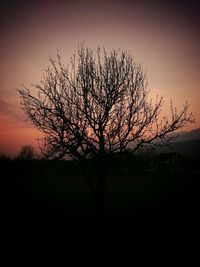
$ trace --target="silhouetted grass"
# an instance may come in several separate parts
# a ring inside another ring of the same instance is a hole
[[[96,227],[95,214],[95,208],[91,193],[84,179],[80,174],[79,168],[76,163],[70,163],[62,161],[50,161],[44,162],[40,161],[24,162],[9,161],[1,164],[2,173],[1,182],[2,194],[1,192],[3,206],[2,213],[2,220],[4,224],[4,235],[12,237],[28,237],[48,235],[64,236],[68,240],[95,239],[95,231]],[[106,189],[104,228],[105,230],[104,239],[109,240],[117,239],[126,240],[133,240],[142,236],[149,236],[153,237],[157,236],[168,237],[193,236],[197,235],[199,219],[198,221],[199,185],[198,173],[187,172],[183,173],[158,173],[154,171],[138,172],[126,169],[113,170],[108,173]]]

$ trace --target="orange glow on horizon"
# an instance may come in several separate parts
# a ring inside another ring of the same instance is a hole
[[[106,49],[116,49],[129,50],[137,62],[142,62],[147,74],[148,86],[151,90],[151,97],[163,96],[166,101],[163,112],[167,113],[170,109],[170,98],[179,111],[187,99],[196,120],[196,124],[192,124],[182,130],[190,130],[200,127],[200,111],[199,107],[200,93],[200,77],[199,73],[200,63],[199,45],[200,45],[199,19],[196,7],[188,6],[163,3],[159,4],[145,2],[140,4],[133,1],[93,1],[42,1],[32,1],[28,4],[2,4],[1,29],[1,47],[0,54],[1,58],[0,85],[0,153],[7,153],[14,156],[23,145],[30,144],[37,148],[38,131],[28,124],[24,122],[25,116],[20,109],[18,94],[15,89],[20,87],[22,83],[31,89],[30,83],[39,83],[42,78],[42,73],[47,66],[49,56],[55,56],[58,49],[63,60],[67,64],[71,56],[77,48],[77,44],[85,40],[85,45],[94,49],[104,45]]]

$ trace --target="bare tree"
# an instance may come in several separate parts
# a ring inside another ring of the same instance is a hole
[[[31,145],[24,145],[21,149],[19,153],[16,158],[19,160],[32,160],[36,159],[36,153],[34,149]]]
[[[188,114],[188,103],[184,104],[182,110],[179,114],[171,103],[171,118],[163,117],[161,113],[164,101],[162,97],[157,97],[153,102],[149,97],[150,92],[147,88],[146,76],[141,65],[136,63],[130,53],[122,51],[113,50],[109,53],[104,49],[98,48],[96,52],[90,49],[80,45],[76,54],[72,56],[69,66],[64,65],[59,54],[56,59],[50,58],[50,67],[47,68],[43,76],[43,81],[39,84],[34,85],[38,94],[35,94],[25,87],[18,90],[21,98],[21,103],[30,120],[44,135],[44,141],[43,151],[46,156],[62,158],[69,157],[80,160],[81,163],[90,158],[97,158],[99,165],[97,183],[96,189],[90,179],[85,175],[89,186],[95,197],[98,206],[102,206],[105,188],[105,182],[104,163],[106,155],[111,155],[120,154],[127,150],[135,151],[144,144],[165,144],[169,138],[168,134],[192,122],[193,118],[192,114]]]

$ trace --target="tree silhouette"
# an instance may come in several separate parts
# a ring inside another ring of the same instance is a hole
[[[90,188],[94,194],[97,207],[101,215],[103,208],[103,203],[105,188],[105,158],[108,156],[119,155],[128,150],[135,152],[140,147],[145,144],[165,144],[169,139],[169,134],[193,121],[193,115],[188,113],[188,103],[184,104],[182,110],[179,114],[171,102],[171,118],[161,117],[161,113],[164,101],[162,97],[157,97],[153,102],[149,97],[150,92],[147,88],[147,80],[141,64],[136,63],[129,52],[112,50],[109,54],[105,49],[98,48],[96,52],[89,48],[80,45],[76,54],[73,55],[69,65],[64,65],[59,54],[56,59],[50,58],[50,65],[45,71],[41,83],[34,85],[36,89],[37,94],[24,86],[18,90],[21,98],[21,104],[31,122],[44,134],[43,152],[46,157],[67,158],[78,159],[82,164],[84,173]],[[84,168],[86,159],[90,159],[95,157],[98,161],[97,178],[97,183],[96,188],[88,176]]]
[[[31,145],[24,145],[21,149],[19,153],[16,158],[19,160],[32,160],[36,159],[36,153],[34,149]]]

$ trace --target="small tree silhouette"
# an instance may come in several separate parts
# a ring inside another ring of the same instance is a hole
[[[50,65],[44,73],[42,83],[34,85],[37,95],[24,86],[22,89],[18,89],[21,99],[21,103],[24,110],[35,127],[37,127],[44,135],[43,153],[47,157],[54,158],[52,157],[62,158],[69,157],[73,159],[78,159],[81,163],[83,172],[90,188],[92,190],[97,207],[99,218],[102,217],[106,175],[105,160],[107,156],[119,155],[128,150],[134,152],[140,147],[145,144],[165,144],[170,139],[168,134],[194,121],[192,114],[188,114],[188,104],[183,105],[182,111],[178,113],[171,103],[171,120],[167,116],[161,117],[161,113],[163,105],[163,97],[157,97],[154,104],[149,98],[150,91],[147,88],[146,76],[141,65],[136,63],[130,53],[123,51],[119,51],[113,50],[109,53],[104,49],[97,48],[96,54],[92,49],[80,45],[77,52],[72,57],[69,65],[64,65],[59,54],[56,59],[50,58]],[[98,160],[97,177],[97,183],[95,187],[87,173],[85,167],[85,160],[95,158]]]
[[[36,154],[34,148],[30,145],[26,145],[22,147],[19,153],[16,158],[19,160],[32,160],[36,159]]]

